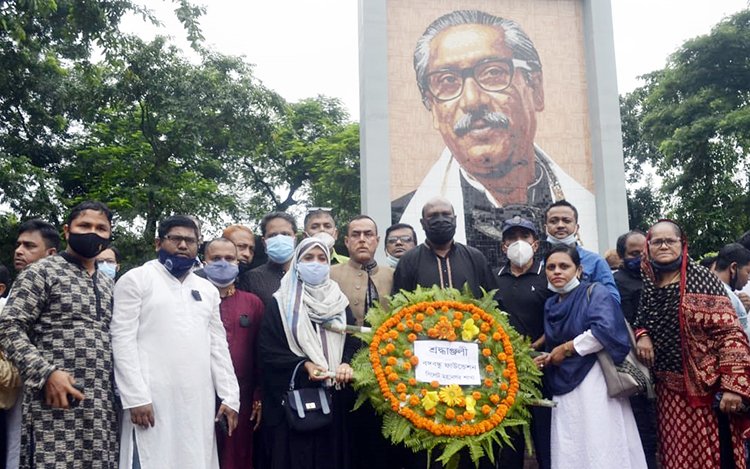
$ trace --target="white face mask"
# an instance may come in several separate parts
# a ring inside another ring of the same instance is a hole
[[[313,237],[320,240],[327,246],[329,250],[333,248],[335,243],[335,240],[332,235],[324,231],[319,232],[312,236]]]
[[[547,241],[554,245],[560,245],[575,246],[577,243],[576,231],[570,235],[564,238],[560,239],[556,238],[547,232]]]
[[[548,281],[548,289],[556,293],[561,294],[565,294],[569,293],[574,289],[580,285],[580,281],[577,277],[573,277],[570,281],[560,288],[556,287]]]
[[[533,258],[534,252],[532,246],[527,242],[523,240],[517,240],[508,246],[507,251],[507,256],[513,265],[520,267],[524,266]]]
[[[399,258],[397,258],[388,253],[386,253],[386,261],[389,266],[395,269],[399,261]]]

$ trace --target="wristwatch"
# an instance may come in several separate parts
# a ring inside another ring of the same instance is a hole
[[[564,347],[565,353],[565,357],[571,357],[576,354],[575,348],[571,342],[567,342]]]

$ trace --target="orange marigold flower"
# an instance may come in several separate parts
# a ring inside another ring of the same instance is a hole
[[[431,409],[425,411],[425,415],[430,416],[434,416],[436,412],[436,410],[435,408],[431,408]]]
[[[438,335],[439,334],[437,329],[435,328],[429,328],[427,332],[428,336],[432,338],[436,338]]]
[[[399,383],[396,388],[396,391],[400,393],[407,391],[405,390],[407,389],[405,384],[403,383]]]
[[[396,325],[396,329],[401,332],[405,331],[405,325],[403,323],[400,322]]]
[[[426,316],[422,313],[418,313],[415,317],[415,319],[419,322],[420,322],[424,321],[425,317]]]
[[[443,305],[441,308],[441,311],[445,313],[447,313],[449,311],[449,307],[447,305]]]
[[[421,324],[417,323],[415,323],[413,329],[413,330],[417,332],[421,332],[423,330],[423,326]]]
[[[449,335],[455,331],[453,331],[454,327],[445,317],[441,317],[439,321],[436,324],[434,328],[437,332],[437,336],[441,339],[445,339],[449,338]]]
[[[428,393],[427,389],[421,389],[420,392],[421,395],[424,396]]]
[[[490,401],[494,404],[498,404],[500,401],[500,397],[496,394],[492,394],[490,397]]]
[[[483,322],[480,326],[480,330],[483,332],[488,332],[491,328],[490,324],[486,323],[488,322]]]
[[[390,373],[388,376],[388,380],[392,382],[398,381],[399,377],[398,376],[396,373]]]
[[[414,327],[414,321],[410,319],[406,321],[406,326],[411,329],[412,328]]]
[[[515,400],[514,396],[511,395],[507,397],[506,398],[505,400],[509,406],[512,406],[514,404]]]
[[[456,415],[454,410],[450,408],[446,410],[445,415],[446,419],[451,420],[453,420],[454,419]]]
[[[430,386],[434,388],[438,388],[439,386],[439,382],[437,381],[431,381]]]
[[[494,367],[491,365],[487,365],[485,368],[488,373],[493,373],[494,371]]]
[[[506,368],[503,372],[502,375],[507,378],[508,377],[511,375],[511,371],[510,370]]]
[[[391,366],[393,366],[397,364],[397,360],[396,358],[391,356],[387,358],[387,364]]]
[[[382,355],[387,355],[388,353],[388,351],[384,348],[383,348],[379,350],[379,353]]]
[[[479,321],[481,318],[481,316],[479,314],[475,313],[472,314],[472,320],[473,318],[475,322]]]
[[[403,352],[403,356],[407,358],[411,357],[413,353],[410,349],[405,349]]]
[[[392,343],[388,343],[385,348],[388,353],[392,353],[395,349],[395,345]]]
[[[484,385],[487,387],[492,387],[493,385],[493,381],[491,379],[487,378],[484,381]]]
[[[455,313],[454,311],[453,318],[456,320],[462,320],[463,318],[463,313],[456,311]]]
[[[506,361],[507,357],[507,356],[505,353],[501,352],[497,354],[497,356],[498,360],[502,361]]]
[[[393,368],[390,366],[386,366],[384,369],[384,373],[387,374],[387,375],[392,373],[393,372]]]
[[[431,316],[435,314],[436,311],[435,310],[433,307],[428,307],[425,311],[427,315]]]
[[[406,393],[400,393],[399,396],[399,400],[402,401],[406,401],[407,397]]]
[[[491,407],[488,405],[483,405],[481,409],[482,413],[486,415],[490,413],[491,411]]]
[[[486,357],[489,357],[492,353],[491,349],[487,348],[485,348],[482,350],[482,354]]]
[[[454,328],[459,328],[462,326],[462,322],[460,320],[456,319],[451,322],[453,323],[451,323]]]
[[[451,331],[453,332],[450,332],[447,338],[450,341],[455,341],[457,340],[457,336],[455,332]]]
[[[413,378],[409,378],[408,383],[411,386],[416,386],[417,384],[417,383],[416,379],[412,377]]]
[[[418,365],[419,361],[419,358],[416,356],[412,356],[410,359],[410,363],[414,366]]]
[[[471,420],[473,417],[472,413],[465,411],[463,414],[464,419],[467,420]]]
[[[464,421],[465,420],[463,415],[458,415],[454,418],[456,418],[457,423],[463,423]]]
[[[482,395],[480,392],[476,391],[475,390],[472,394],[472,397],[476,400],[477,400],[481,399]]]
[[[480,333],[478,337],[480,342],[485,342],[487,339],[487,335],[483,333]]]
[[[504,391],[508,390],[508,384],[507,384],[503,382],[503,383],[500,384],[500,389]]]
[[[411,333],[407,336],[407,340],[410,342],[412,342],[416,341],[417,337],[416,334],[412,333]]]
[[[412,406],[417,406],[420,404],[420,400],[418,396],[412,395],[409,399],[409,404]]]
[[[412,369],[411,368],[411,364],[407,361],[405,361],[402,365],[403,369],[408,370]]]
[[[502,337],[500,333],[499,332],[495,332],[492,337],[494,341],[500,341]]]
[[[392,330],[388,332],[391,339],[395,340],[398,338],[399,334],[397,330]]]

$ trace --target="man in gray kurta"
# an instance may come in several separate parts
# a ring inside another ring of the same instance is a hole
[[[96,270],[94,257],[108,245],[111,232],[111,213],[105,205],[97,202],[84,202],[73,209],[66,221],[64,232],[68,245],[67,250],[59,255],[48,257],[29,266],[19,274],[0,320],[0,343],[19,370],[24,381],[24,393],[20,467],[116,468],[117,444],[117,427],[112,380],[112,355],[109,332],[112,309],[113,280]]]

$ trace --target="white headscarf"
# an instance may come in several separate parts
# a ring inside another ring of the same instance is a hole
[[[321,248],[330,265],[330,254],[325,242],[316,237],[303,239],[296,248],[291,267],[282,279],[279,290],[273,295],[277,300],[286,337],[291,351],[298,356],[307,358],[318,365],[335,372],[342,360],[345,338],[345,334],[335,332],[324,329],[322,325],[346,326],[346,308],[349,303],[338,284],[329,277],[320,285],[308,285],[299,278],[297,267],[302,257],[313,248]]]

